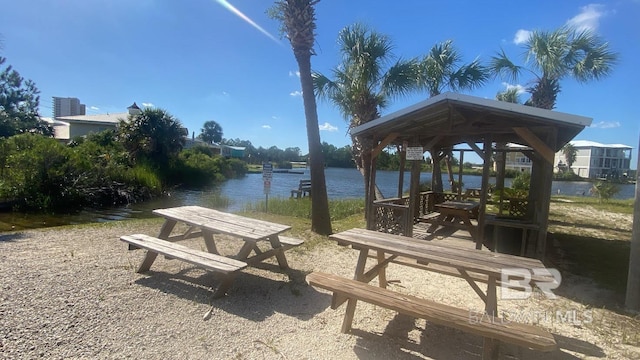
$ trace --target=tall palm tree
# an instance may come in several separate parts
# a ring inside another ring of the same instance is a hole
[[[550,110],[555,108],[557,96],[561,92],[560,81],[568,77],[572,77],[579,82],[584,83],[593,80],[598,80],[609,75],[614,65],[617,61],[618,55],[610,50],[609,44],[592,32],[587,30],[580,31],[570,27],[562,27],[553,31],[534,31],[525,44],[525,66],[517,65],[509,59],[503,50],[492,58],[489,66],[495,75],[515,81],[525,69],[533,74],[535,78],[527,90],[532,96],[524,104]]]
[[[329,211],[324,170],[324,159],[319,132],[317,109],[314,93],[310,57],[314,54],[313,47],[315,39],[315,11],[314,6],[320,0],[284,0],[276,2],[272,15],[282,21],[283,28],[290,42],[299,68],[306,122],[309,151],[309,161],[311,176],[312,220],[312,230],[324,236],[332,233]]]
[[[478,58],[469,63],[464,64],[460,64],[462,57],[460,53],[454,46],[452,40],[448,40],[441,43],[436,44],[431,48],[429,52],[420,62],[420,85],[428,91],[430,97],[437,96],[447,89],[454,91],[468,90],[479,87],[486,83],[490,77],[490,73],[487,68],[480,63]]]
[[[318,96],[334,103],[349,122],[349,129],[366,123],[379,117],[381,109],[387,106],[391,98],[408,93],[418,88],[418,60],[409,60],[395,59],[392,53],[392,43],[389,37],[372,30],[361,24],[354,24],[341,30],[338,37],[338,41],[342,55],[342,62],[333,69],[333,81],[321,73],[314,73],[314,88]],[[365,197],[367,202],[370,179],[371,152],[373,144],[368,139],[352,134],[352,155],[357,167],[364,177]],[[390,67],[385,68],[385,64],[395,61]]]
[[[420,86],[428,91],[429,97],[437,96],[447,89],[454,91],[458,91],[471,89],[479,87],[486,83],[490,77],[490,73],[487,68],[480,63],[478,58],[469,63],[461,64],[462,57],[460,53],[454,46],[452,40],[448,40],[441,43],[435,44],[430,50],[428,54],[419,62],[419,82]],[[433,170],[434,168],[433,178],[439,180],[433,183],[434,191],[443,191],[442,187],[441,174],[439,164],[434,163]],[[452,171],[451,160],[453,156],[450,150],[445,157],[450,183],[452,190],[455,184]]]

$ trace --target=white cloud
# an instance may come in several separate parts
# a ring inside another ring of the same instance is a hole
[[[519,84],[514,85],[504,82],[501,84],[507,89],[505,90],[510,90],[515,88],[517,90],[517,94],[520,95],[525,93],[526,92],[526,88],[523,86]]]
[[[94,106],[90,106],[90,110],[100,110],[98,107]]]
[[[335,126],[334,126],[327,122],[323,123],[325,124],[319,125],[319,130],[321,131],[325,131],[334,132],[338,130],[339,129]]]
[[[302,92],[300,91],[293,91],[295,92],[291,92],[290,95],[294,97],[301,96],[302,94]]]
[[[607,13],[604,10],[604,5],[598,4],[590,4],[580,8],[580,12],[575,16],[567,21],[567,25],[574,27],[578,30],[582,31],[584,30],[597,31],[599,24],[599,19]]]
[[[593,124],[589,127],[595,128],[608,129],[613,128],[617,128],[621,126],[620,122],[616,121],[600,121],[600,122]]]
[[[276,116],[272,116],[271,118],[275,120],[276,120],[280,119]]]
[[[300,77],[300,73],[299,71],[295,71],[291,70],[290,72],[289,70],[289,76],[291,77],[295,76]]]
[[[145,107],[153,107],[156,106],[152,103],[143,102],[142,105]]]
[[[264,129],[271,129],[271,126],[269,125],[265,125],[267,124],[260,126]]]
[[[225,92],[227,91],[222,91],[222,95],[225,96],[229,96],[229,93]]]
[[[513,42],[517,45],[523,44],[524,43],[528,40],[532,33],[531,31],[522,29],[519,29],[516,33],[514,37]]]

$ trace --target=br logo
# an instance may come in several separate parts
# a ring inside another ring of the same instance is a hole
[[[544,295],[550,299],[555,299],[556,295],[551,290],[555,289],[561,284],[561,274],[557,269],[549,268],[535,268],[530,270],[522,268],[506,268],[501,270],[501,298],[511,300],[515,299],[518,300],[526,299],[531,296],[534,286],[541,290]]]

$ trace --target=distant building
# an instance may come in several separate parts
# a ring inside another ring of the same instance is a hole
[[[592,141],[582,140],[575,140],[570,142],[576,150],[576,161],[572,164],[571,169],[576,174],[584,178],[610,178],[615,179],[630,177],[631,154],[632,147],[621,144],[603,144]],[[567,166],[565,156],[560,150],[555,156],[554,167],[556,171]]]
[[[53,97],[52,106],[53,104],[53,118],[56,118],[64,116],[86,115],[86,108],[85,104],[81,104],[79,98],[73,98],[69,97],[65,98],[61,97]]]
[[[90,133],[97,133],[106,130],[116,130],[120,120],[127,120],[129,115],[134,115],[142,112],[135,102],[127,108],[128,112],[87,115],[85,113],[85,105],[80,103],[77,98],[65,98],[53,97],[54,109],[54,114],[61,114],[52,118],[41,118],[45,121],[49,122],[54,128],[54,135],[56,139],[63,141],[67,141],[76,137],[86,136]],[[80,114],[74,114],[78,112],[83,112]]]
[[[509,143],[510,144],[506,144],[506,149],[511,151],[506,151],[505,162],[505,170],[516,170],[520,172],[531,172],[532,162],[530,158],[526,156],[523,152],[517,151],[518,150],[524,151],[527,150],[531,150],[530,148],[522,145]],[[497,164],[494,161],[494,170],[497,170],[496,167]]]
[[[245,147],[231,146],[225,145],[221,145],[221,155],[230,158],[242,158],[244,157],[244,153],[246,149]]]

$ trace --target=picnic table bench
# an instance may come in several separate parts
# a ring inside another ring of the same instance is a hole
[[[296,196],[296,198],[304,197],[306,195],[310,195],[311,187],[311,180],[300,180],[298,188],[295,188],[291,190],[291,197]]]
[[[284,231],[289,230],[290,226],[246,217],[197,206],[184,206],[172,208],[157,209],[152,212],[165,218],[158,238],[142,234],[127,235],[120,237],[122,241],[129,243],[130,249],[141,248],[148,250],[137,272],[143,272],[148,270],[156,259],[158,254],[163,254],[169,258],[182,260],[203,268],[223,275],[223,280],[214,293],[214,297],[224,296],[239,271],[248,266],[254,266],[270,258],[275,257],[281,269],[288,269],[288,264],[284,252],[293,247],[303,244],[303,240],[279,235]],[[242,240],[242,245],[236,256],[222,256],[218,251],[214,237],[217,234],[229,235],[234,239]],[[194,250],[174,242],[198,237],[203,237],[207,251]],[[188,227],[184,233],[172,234],[178,222],[185,223]],[[260,247],[259,243],[265,243],[269,245]]]
[[[531,270],[531,282],[553,282],[552,277],[533,273],[533,269],[545,268],[539,260],[433,243],[396,235],[361,229],[350,229],[330,236],[341,245],[348,246],[360,251],[353,280],[334,275],[314,272],[306,277],[310,284],[333,292],[331,307],[335,309],[347,301],[347,305],[341,331],[346,332],[350,331],[358,299],[370,303],[439,324],[485,337],[483,359],[495,359],[498,355],[498,346],[501,341],[541,351],[552,351],[558,347],[552,334],[537,326],[506,321],[497,316],[497,297],[496,290],[501,278],[503,269],[517,268]],[[470,321],[470,310],[458,308],[387,289],[386,268],[392,262],[427,270],[464,278],[485,304],[484,313],[486,317],[479,316],[478,321]],[[374,266],[367,269],[367,260],[372,257],[377,260]],[[379,287],[367,284],[378,277]],[[482,290],[477,282],[487,283],[486,291]]]

